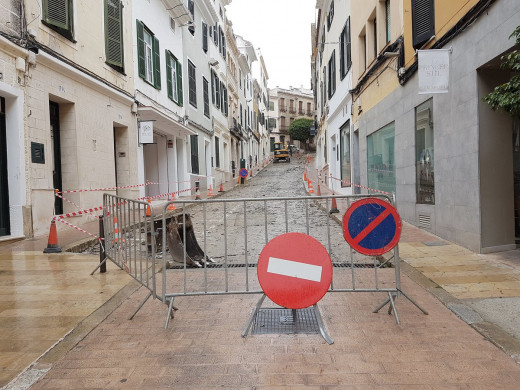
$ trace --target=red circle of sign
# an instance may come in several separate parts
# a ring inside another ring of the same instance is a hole
[[[258,279],[264,293],[275,303],[283,307],[291,309],[301,309],[314,305],[327,293],[332,280],[332,262],[326,249],[319,241],[308,235],[301,233],[287,233],[278,236],[269,241],[260,254],[257,266]]]
[[[396,208],[386,201],[376,198],[367,198],[360,200],[353,203],[346,212],[343,218],[343,226],[344,238],[351,247],[359,253],[366,255],[380,255],[389,251],[395,247],[398,243],[400,238],[402,227],[402,223]],[[388,244],[381,248],[377,249],[368,249],[363,247],[356,243],[355,238],[351,237],[348,227],[349,220],[354,211],[366,204],[374,204],[374,203],[384,207],[389,211],[391,216],[393,216],[396,226],[396,230],[392,239]]]
[[[245,168],[241,168],[239,172],[239,176],[242,178],[247,178],[247,177],[249,173]]]

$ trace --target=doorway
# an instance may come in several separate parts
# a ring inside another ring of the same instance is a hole
[[[52,140],[53,170],[53,188],[61,192],[63,190],[62,185],[61,143],[60,138],[60,123],[59,104],[49,100],[50,124],[51,136]],[[55,215],[63,214],[63,200],[55,195],[54,211]]]
[[[0,236],[5,236],[10,235],[10,223],[9,200],[8,174],[7,163],[7,142],[6,129],[5,106],[5,99],[0,96]]]

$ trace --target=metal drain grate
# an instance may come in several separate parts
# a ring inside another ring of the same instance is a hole
[[[252,334],[319,334],[320,332],[315,310],[312,306],[308,308],[296,310],[296,321],[293,321],[293,312],[291,309],[279,308],[267,308],[259,309],[253,324]]]

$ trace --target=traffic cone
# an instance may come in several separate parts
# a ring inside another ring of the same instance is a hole
[[[332,202],[330,211],[329,212],[330,214],[335,213],[339,213],[337,206],[336,198],[332,198]],[[333,196],[335,195],[333,191]]]
[[[208,197],[213,197],[214,195],[211,184],[209,187],[208,195],[207,193]]]
[[[308,190],[309,194],[314,194],[314,192],[311,180],[309,180],[308,183]]]
[[[151,216],[151,210],[149,204],[146,208],[146,216]],[[151,198],[149,198],[148,197],[147,201],[150,205],[151,203]]]
[[[172,211],[177,209],[174,203],[170,203],[172,204],[169,204],[167,210],[168,210]],[[172,193],[171,196],[171,201],[174,201],[175,199],[175,193]]]
[[[320,185],[318,181],[317,194],[317,196],[321,196],[321,194]]]
[[[304,181],[307,181],[307,177],[306,170],[304,170],[304,174],[303,178],[304,176]]]
[[[114,216],[114,238],[112,242],[112,243],[125,242],[124,238],[121,237],[120,228],[119,230],[117,218],[118,217]]]
[[[224,192],[223,184],[221,182],[220,187],[220,188],[218,192]]]
[[[196,189],[195,200],[201,200],[200,193],[200,189],[198,186]]]
[[[251,166],[251,170],[249,172],[249,176],[252,177],[253,177],[253,169]]]
[[[61,253],[62,249],[58,247],[57,229],[56,228],[55,222],[54,218],[51,222],[49,235],[48,239],[48,243],[47,247],[43,250],[43,253]]]

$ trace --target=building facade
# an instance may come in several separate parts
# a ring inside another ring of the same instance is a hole
[[[520,23],[520,4],[512,0],[478,1],[388,0],[350,3],[352,71],[351,164],[353,192],[359,192],[358,185],[394,194],[399,212],[404,220],[477,252],[482,253],[513,249],[520,234],[519,217],[519,187],[518,125],[506,114],[492,111],[481,99],[496,86],[510,78],[510,72],[500,68],[500,57],[512,49],[516,43],[508,37]],[[433,54],[444,49],[449,55],[449,82],[446,93],[423,92],[419,90],[420,66],[416,50],[425,50]],[[324,128],[330,129],[334,120],[325,120]],[[321,85],[314,85],[319,101]],[[320,36],[314,45],[319,49]],[[343,2],[335,0],[335,8]],[[322,14],[320,20],[328,21]]]

